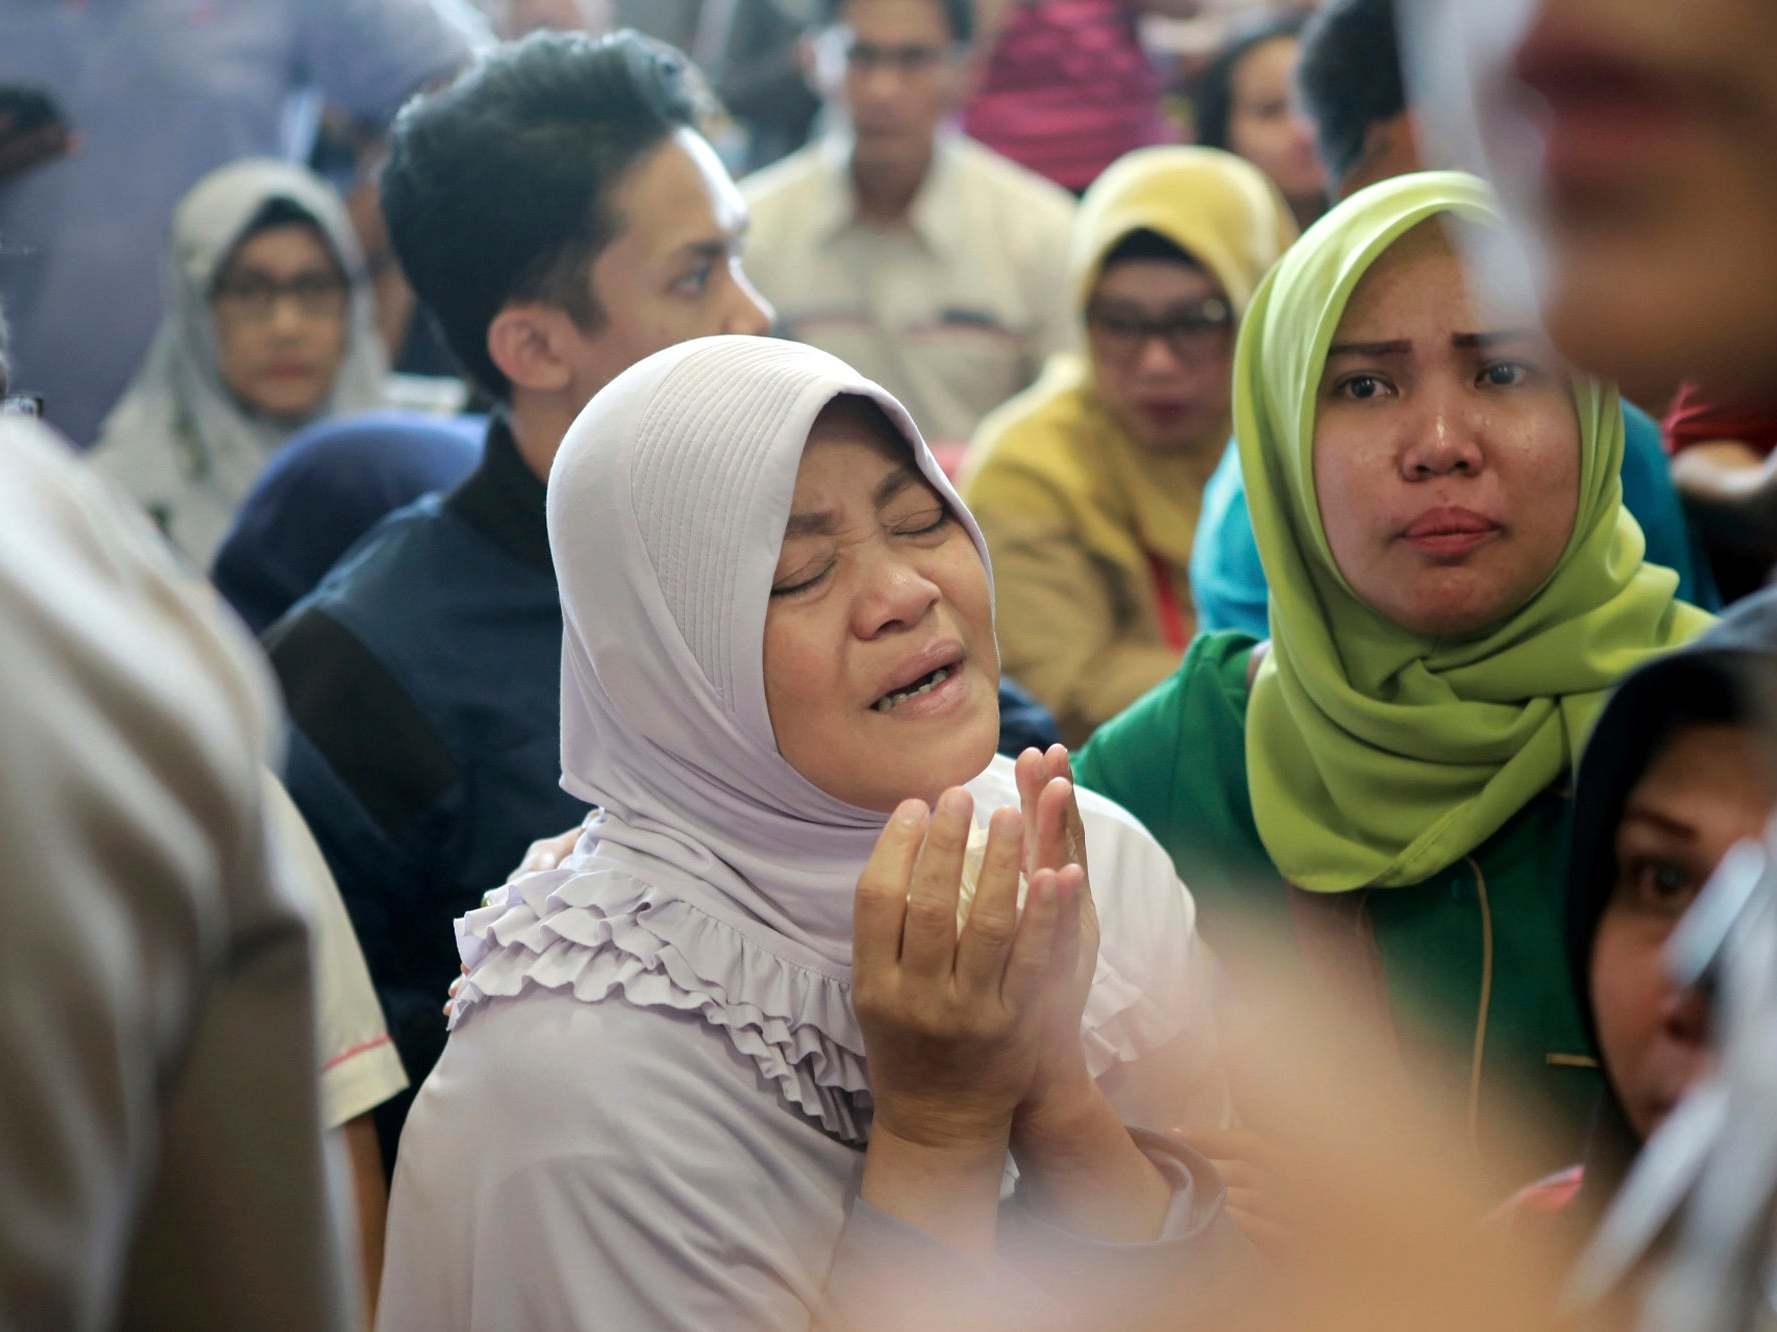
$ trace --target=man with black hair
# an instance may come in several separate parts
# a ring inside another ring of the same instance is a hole
[[[1335,0],[1312,18],[1303,35],[1297,79],[1306,111],[1315,124],[1318,147],[1336,198],[1344,197],[1372,183],[1422,168],[1417,133],[1406,101],[1393,0]]]
[[[407,277],[469,373],[496,402],[479,468],[448,494],[427,497],[388,518],[266,636],[291,714],[287,783],[316,835],[353,917],[399,1050],[417,1088],[444,1046],[439,1006],[457,964],[451,922],[502,880],[535,835],[581,820],[586,808],[558,788],[560,617],[544,517],[545,478],[564,433],[593,393],[639,359],[684,339],[719,333],[763,334],[771,318],[738,263],[747,208],[697,124],[703,108],[696,73],[675,50],[626,31],[596,42],[581,34],[541,34],[499,49],[452,86],[409,103],[397,120],[381,191],[394,245]],[[391,1161],[409,1095],[378,1108],[386,1160]]]
[[[944,127],[961,92],[972,19],[970,0],[837,0],[824,6],[827,21],[807,45],[817,84],[841,112],[844,129],[748,179],[743,186],[755,220],[749,261],[761,290],[775,303],[785,334],[836,354],[898,395],[930,438],[941,443],[967,441],[981,417],[1030,383],[1048,354],[1073,341],[1072,307],[1059,276],[1063,272],[1074,201],[1058,187]]]

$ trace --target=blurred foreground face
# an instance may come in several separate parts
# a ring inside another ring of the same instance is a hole
[[[958,89],[957,43],[940,0],[850,0],[841,7],[838,35],[844,54],[843,97],[855,136],[854,160],[858,166],[924,168],[940,125],[952,109]]]
[[[1314,429],[1314,479],[1323,528],[1337,567],[1357,597],[1401,627],[1430,637],[1468,637],[1490,630],[1530,600],[1555,568],[1571,535],[1578,506],[1580,430],[1568,379],[1547,344],[1529,331],[1499,327],[1470,296],[1462,268],[1441,225],[1428,222],[1395,243],[1364,275],[1346,308],[1324,367]]]
[[[1772,394],[1777,368],[1777,50],[1777,2],[1754,0],[1508,0],[1502,4],[1448,3],[1445,13],[1477,55],[1473,70],[1483,142],[1507,200],[1534,223],[1546,252],[1545,313],[1556,342],[1579,364],[1629,382],[1649,383],[1696,375],[1724,391]]]
[[[1676,729],[1659,749],[1627,799],[1615,842],[1616,880],[1592,946],[1591,990],[1604,1066],[1634,1130],[1645,1140],[1708,1067],[1706,1010],[1696,991],[1680,989],[1669,977],[1663,957],[1666,941],[1730,846],[1762,831],[1776,796],[1768,776],[1768,759],[1759,738],[1750,728],[1724,724],[1695,724]]]

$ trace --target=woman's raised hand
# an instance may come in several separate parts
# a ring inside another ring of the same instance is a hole
[[[1057,744],[1045,752],[1027,748],[1018,758],[1015,769],[1025,828],[1025,871],[1033,879],[1040,872],[1066,873],[1077,886],[1070,909],[1058,924],[1053,969],[1045,984],[1044,1048],[1030,1096],[1020,1110],[1023,1119],[1052,1110],[1055,1097],[1084,1095],[1090,1082],[1080,1038],[1081,1018],[1095,972],[1099,942],[1099,924],[1090,887],[1083,826],[1072,779],[1070,752]]]
[[[931,813],[921,801],[904,802],[890,819],[857,886],[854,917],[853,1001],[865,1039],[875,1106],[874,1130],[924,1148],[1005,1148],[1015,1109],[1029,1093],[1044,1041],[1045,992],[1062,920],[1074,918],[1084,875],[1046,870],[1031,876],[1024,911],[1018,907],[1018,880],[1024,852],[1024,818],[1012,809],[993,814],[973,908],[960,934],[956,926],[958,893],[971,824],[972,800],[960,787],[945,792]]]

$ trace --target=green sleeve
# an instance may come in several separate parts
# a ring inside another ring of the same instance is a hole
[[[1206,915],[1214,916],[1219,902],[1231,902],[1240,885],[1275,884],[1276,876],[1257,836],[1247,786],[1244,733],[1248,665],[1255,638],[1235,630],[1198,636],[1177,672],[1098,729],[1074,760],[1078,782],[1124,806],[1161,843]],[[1251,898],[1242,893],[1240,903],[1251,906]]]

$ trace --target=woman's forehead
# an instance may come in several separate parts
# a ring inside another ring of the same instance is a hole
[[[1352,333],[1377,334],[1405,318],[1438,319],[1452,325],[1470,323],[1470,292],[1461,259],[1444,224],[1435,218],[1420,224],[1402,235],[1371,264],[1357,284],[1342,313],[1338,330],[1342,340],[1349,340]]]

